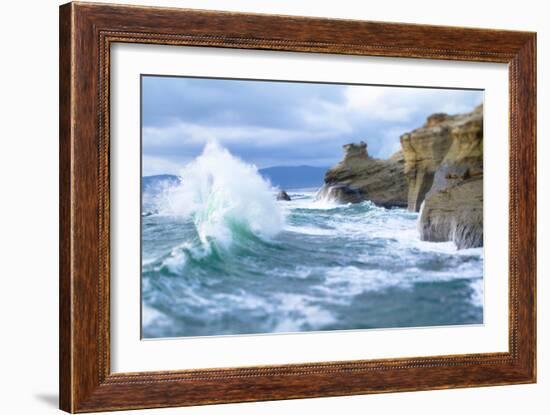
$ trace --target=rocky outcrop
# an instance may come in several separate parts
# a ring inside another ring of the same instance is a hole
[[[437,242],[454,241],[459,249],[483,246],[483,107],[479,106],[469,113],[456,115],[439,113],[431,115],[423,126],[400,137],[402,149],[387,160],[376,159],[369,156],[366,143],[344,145],[344,157],[339,163],[326,172],[323,186],[316,197],[334,200],[343,203],[357,203],[367,199],[383,207],[406,207],[411,211],[420,212],[418,226],[421,240]]]
[[[359,203],[365,200],[363,196],[360,191],[350,186],[341,184],[334,184],[336,185],[324,186],[318,194],[318,198],[323,199],[334,201],[341,203]]]
[[[278,201],[291,201],[291,199],[287,192],[284,190],[280,190],[277,195],[276,198]]]
[[[404,171],[408,184],[408,210],[419,212],[421,203],[432,186],[435,173],[449,149],[451,144],[451,139],[448,125],[445,121],[449,118],[444,114],[435,114],[430,116],[424,126],[410,133],[402,135],[400,139],[404,158]]]
[[[404,172],[404,160],[401,151],[395,154],[388,161],[369,157],[366,143],[361,142],[357,144],[347,144],[343,146],[344,152],[344,157],[338,164],[327,171],[324,178],[325,183],[316,197],[334,200],[341,203],[357,203],[368,199],[379,206],[388,207],[407,207],[407,183]]]
[[[401,137],[404,160],[404,171],[408,184],[408,208],[412,211],[421,211],[418,225],[421,239],[429,241],[454,241],[458,249],[483,246],[483,109],[480,105],[471,113],[452,116],[444,114],[435,114],[429,117],[424,126]]]

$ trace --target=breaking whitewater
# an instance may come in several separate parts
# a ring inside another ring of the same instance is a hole
[[[401,209],[384,209],[369,202],[341,205],[316,198],[317,189],[286,189],[292,201],[276,201],[277,190],[262,178],[255,167],[245,163],[215,144],[208,144],[201,155],[182,169],[179,181],[161,181],[144,189],[142,196],[142,336],[146,338],[220,335],[476,324],[483,323],[483,248],[457,250],[453,242],[437,243],[419,241],[416,226],[418,214]]]

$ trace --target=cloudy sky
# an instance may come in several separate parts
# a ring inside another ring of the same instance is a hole
[[[342,144],[363,140],[367,142],[369,154],[381,158],[387,158],[400,148],[399,136],[422,125],[427,116],[435,112],[457,113],[470,111],[483,100],[483,91],[476,91],[333,84],[325,84],[146,76],[142,78],[142,123],[143,175],[176,173],[188,162],[198,155],[208,141],[215,140],[242,159],[255,164],[259,168],[288,165],[292,166],[303,165],[330,167],[342,158]]]

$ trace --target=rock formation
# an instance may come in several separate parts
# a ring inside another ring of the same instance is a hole
[[[359,190],[344,184],[334,184],[336,185],[324,186],[318,194],[318,198],[334,201],[341,203],[359,203],[365,200],[365,199]]]
[[[483,245],[483,109],[480,105],[471,113],[452,116],[444,114],[435,114],[429,117],[426,123],[420,128],[401,136],[401,141],[404,159],[404,171],[408,184],[408,208],[412,211],[421,211],[418,225],[421,239],[429,241],[454,241],[458,248],[478,247]]]
[[[402,149],[387,160],[376,159],[369,156],[366,143],[344,145],[344,159],[326,172],[323,186],[316,197],[329,199],[344,203],[357,203],[367,199],[382,207],[406,207],[411,211],[420,212],[418,226],[421,240],[437,242],[454,241],[459,249],[483,246],[483,108],[481,104],[470,113],[455,115],[437,113],[430,116],[422,127],[400,136]]]
[[[318,198],[325,198],[344,203],[357,203],[368,199],[379,206],[388,207],[407,207],[407,183],[404,172],[404,161],[401,150],[387,160],[375,159],[368,155],[366,143],[361,142],[357,144],[347,144],[343,146],[344,152],[344,159],[327,171],[324,178],[325,183],[319,192]]]
[[[291,199],[290,197],[285,190],[280,190],[277,195],[276,198],[278,201],[291,201]]]
[[[408,184],[408,210],[419,212],[420,206],[426,195],[432,186],[435,173],[449,149],[451,144],[451,140],[448,124],[443,121],[448,117],[444,114],[435,114],[430,116],[424,126],[410,133],[402,135],[400,139],[404,158],[404,172],[406,176]]]

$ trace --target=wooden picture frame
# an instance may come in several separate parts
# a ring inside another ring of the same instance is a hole
[[[69,412],[84,412],[329,396],[527,383],[536,381],[536,209],[536,34],[524,32],[312,18],[83,3],[68,3],[60,9],[60,408]],[[505,63],[509,65],[510,145],[510,189],[509,352],[375,360],[293,364],[273,366],[135,373],[110,373],[110,300],[109,135],[109,92],[110,46],[116,42],[340,54]]]

